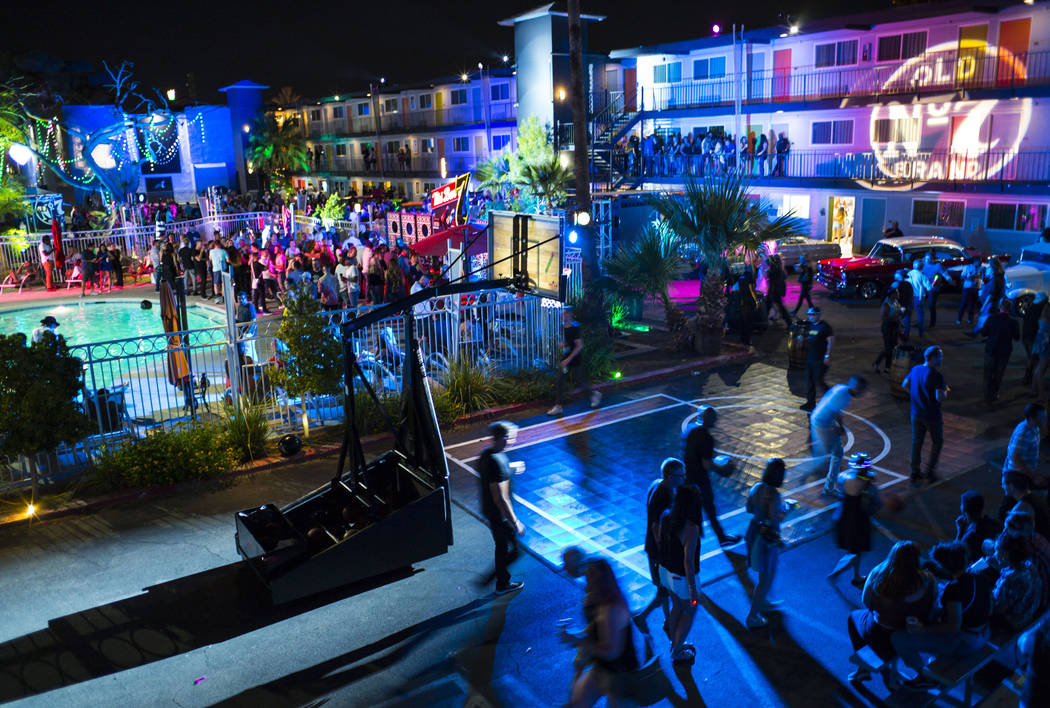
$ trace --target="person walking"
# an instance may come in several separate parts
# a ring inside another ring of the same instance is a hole
[[[957,314],[956,325],[961,325],[963,316],[965,313],[969,324],[973,324],[974,316],[978,301],[978,290],[980,283],[980,274],[979,261],[978,257],[972,257],[961,272],[961,284],[962,290],[960,306]]]
[[[812,286],[814,277],[813,268],[808,264],[804,255],[799,257],[799,263],[797,267],[798,273],[797,278],[800,289],[798,301],[792,313],[793,318],[802,307],[802,303],[805,301],[811,309],[815,307],[811,295]]]
[[[851,583],[858,589],[863,588],[866,579],[860,572],[861,555],[871,550],[871,517],[881,506],[877,488],[874,484],[876,472],[871,466],[870,456],[863,452],[857,452],[850,457],[848,470],[842,473],[839,480],[843,489],[842,503],[835,513],[836,545],[846,553],[827,576],[828,581],[833,584],[838,575],[848,568],[852,570]]]
[[[646,505],[647,520],[645,542],[645,552],[648,558],[651,581],[656,588],[656,596],[644,609],[632,618],[642,633],[648,633],[647,618],[657,607],[662,607],[665,619],[663,625],[665,632],[669,633],[668,619],[670,615],[669,598],[667,590],[662,586],[659,575],[659,523],[662,516],[672,505],[676,490],[686,481],[686,465],[679,459],[670,457],[665,459],[661,465],[661,477],[651,483],[647,494]]]
[[[927,329],[935,329],[937,322],[937,300],[943,288],[952,282],[949,274],[940,261],[936,260],[935,252],[932,248],[924,257],[922,272],[930,284],[930,289],[927,295],[927,301],[929,308],[929,323]]]
[[[750,609],[745,622],[748,628],[759,628],[769,624],[764,614],[778,608],[781,603],[768,597],[776,572],[779,556],[784,544],[780,536],[780,524],[788,510],[779,492],[784,480],[785,464],[781,458],[771,458],[767,463],[760,482],[753,485],[748,494],[746,509],[752,516],[745,536],[749,567],[757,572],[759,579],[754,588]]]
[[[985,265],[982,285],[979,294],[981,308],[976,325],[971,331],[969,336],[976,337],[980,332],[985,322],[997,309],[1005,293],[1005,273],[1001,262],[996,258],[991,258]]]
[[[660,574],[661,582],[671,596],[672,606],[668,622],[670,631],[672,663],[684,662],[692,663],[695,657],[695,648],[686,642],[694,620],[700,596],[698,585],[700,550],[703,520],[702,504],[700,491],[694,485],[686,484],[678,488],[671,508],[663,513],[660,522]]]
[[[812,411],[816,403],[817,382],[827,389],[824,379],[830,361],[832,349],[834,342],[834,332],[831,326],[822,320],[820,307],[811,307],[808,311],[809,325],[806,331],[807,349],[807,358],[805,364],[807,395],[806,403],[800,406],[801,410]]]
[[[867,382],[863,377],[851,376],[847,384],[838,384],[828,389],[812,413],[810,420],[814,456],[827,461],[827,469],[822,495],[832,497],[840,496],[837,488],[843,455],[843,441],[846,431],[843,421],[843,414],[853,400],[863,394],[867,387]]]
[[[790,329],[792,318],[789,314],[783,301],[786,291],[786,274],[781,257],[777,254],[772,254],[767,259],[766,277],[768,285],[766,313],[771,321],[775,320],[777,311],[779,312],[785,326]],[[773,315],[769,316],[772,310]]]
[[[749,268],[738,278],[735,288],[738,296],[740,315],[740,331],[741,343],[750,351],[754,351],[752,344],[752,338],[759,301],[759,297],[755,289],[751,269]]]
[[[563,357],[559,364],[561,372],[557,381],[555,405],[546,413],[550,416],[558,416],[563,414],[563,405],[567,398],[570,384],[574,382],[581,384],[589,397],[591,409],[597,408],[602,398],[601,393],[591,388],[589,373],[583,365],[582,354],[584,344],[579,323],[574,318],[574,309],[570,306],[565,306],[562,311],[563,334],[562,341]]]
[[[998,311],[987,319],[981,329],[981,333],[986,339],[983,377],[984,389],[984,403],[989,406],[998,400],[1003,377],[1013,349],[1013,341],[1020,339],[1020,327],[1011,315],[1012,303],[1008,298],[1003,298],[999,304]]]
[[[909,393],[911,412],[912,444],[911,449],[911,473],[910,478],[913,486],[919,486],[923,475],[920,472],[922,449],[927,432],[931,439],[931,449],[927,464],[925,477],[929,484],[937,481],[936,468],[943,444],[943,420],[941,406],[950,391],[943,376],[939,370],[943,363],[943,352],[939,346],[930,346],[924,352],[924,363],[913,367],[902,383],[902,387]]]
[[[479,458],[477,468],[479,475],[481,511],[489,526],[495,546],[494,556],[495,566],[493,573],[485,580],[484,585],[494,578],[496,582],[495,593],[500,595],[520,590],[524,582],[511,580],[509,566],[519,555],[517,537],[523,536],[525,528],[515,513],[511,493],[511,481],[513,473],[505,451],[516,440],[517,426],[505,421],[496,421],[489,426],[491,441]]]
[[[880,327],[883,343],[883,348],[873,364],[873,368],[878,372],[880,364],[884,364],[884,372],[889,373],[891,366],[893,354],[899,340],[900,332],[900,324],[903,311],[899,298],[899,289],[891,287],[884,298],[880,311],[881,323]]]
[[[1023,385],[1031,385],[1034,370],[1038,363],[1040,357],[1034,350],[1039,328],[1039,322],[1047,303],[1047,293],[1042,291],[1036,293],[1033,300],[1025,310],[1022,317],[1021,332],[1021,339],[1026,355],[1026,367],[1022,381]]]
[[[705,405],[698,411],[695,423],[688,428],[683,437],[683,457],[687,482],[699,490],[704,512],[720,546],[729,547],[740,541],[740,536],[726,533],[719,520],[715,506],[710,474],[711,469],[726,473],[732,470],[731,462],[715,461],[713,437],[711,433],[718,421],[718,414],[716,408]]]
[[[921,261],[915,260],[912,268],[905,277],[912,286],[913,296],[913,308],[916,318],[918,330],[918,335],[921,339],[925,334],[925,308],[927,297],[931,289],[931,284],[928,278],[923,274]]]

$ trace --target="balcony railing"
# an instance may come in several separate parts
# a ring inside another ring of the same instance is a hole
[[[630,177],[643,177],[647,179],[683,179],[688,175],[699,177],[722,174],[728,171],[737,171],[756,178],[842,179],[878,183],[912,184],[922,182],[987,183],[1024,183],[1045,185],[1050,183],[1050,149],[1030,151],[987,151],[976,153],[957,152],[952,150],[876,152],[812,150],[793,151],[780,158],[771,155],[764,159],[724,155],[719,158],[697,155],[690,155],[647,162],[622,153],[614,153],[614,169]]]
[[[469,104],[440,109],[415,110],[381,115],[379,122],[379,133],[394,133],[422,129],[450,126],[512,121],[516,120],[516,108],[512,102],[500,102],[487,105]],[[376,131],[375,117],[371,115],[360,116],[354,115],[349,118],[325,119],[306,122],[306,137],[316,138],[324,136],[373,135]]]
[[[363,156],[336,156],[330,159],[324,158],[309,163],[310,171],[317,172],[353,173],[360,174],[379,175],[380,159],[384,176],[389,177],[401,175],[408,176],[413,175],[436,176],[440,173],[440,158],[434,153],[413,154],[409,160],[399,160],[396,154],[385,154],[378,156],[376,161],[365,160]],[[450,176],[472,170],[484,157],[479,158],[472,155],[446,156],[446,172]]]
[[[742,104],[747,105],[853,97],[872,97],[940,93],[959,90],[992,89],[1009,89],[1050,85],[1050,52],[1027,53],[1009,58],[997,55],[974,55],[938,52],[912,60],[914,67],[902,71],[902,65],[891,65],[826,69],[807,67],[803,70],[767,70],[754,72],[740,81]],[[714,79],[684,81],[671,85],[641,88],[640,109],[659,111],[692,108],[732,106],[735,100],[737,79],[731,75]]]

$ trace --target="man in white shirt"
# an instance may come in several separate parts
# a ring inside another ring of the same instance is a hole
[[[48,315],[40,321],[41,325],[33,330],[31,334],[31,342],[34,344],[46,341],[47,336],[50,335],[57,338],[57,334],[56,329],[59,325],[58,321],[51,315]]]
[[[45,272],[46,288],[47,291],[54,291],[57,289],[54,285],[53,280],[53,269],[55,265],[55,261],[54,248],[51,242],[51,236],[45,234],[41,239],[38,249],[40,260]]]
[[[216,296],[216,304],[222,302],[222,294],[223,290],[222,277],[222,272],[227,269],[228,255],[218,240],[214,240],[208,254],[211,265],[214,289]]]
[[[906,278],[912,286],[913,292],[913,304],[917,319],[919,336],[923,338],[925,329],[925,304],[927,296],[931,289],[932,284],[923,272],[922,268],[923,264],[920,260],[913,261],[913,268],[908,273]]]
[[[863,377],[852,376],[847,384],[838,384],[828,389],[815,408],[810,418],[814,457],[828,458],[828,467],[823,492],[824,496],[838,496],[837,483],[844,453],[843,448],[843,438],[845,430],[842,420],[845,411],[854,399],[862,394],[867,388],[867,382]]]

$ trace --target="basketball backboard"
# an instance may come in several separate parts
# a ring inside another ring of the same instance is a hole
[[[527,291],[533,294],[560,300],[560,281],[563,263],[561,221],[558,217],[532,214],[518,214],[513,212],[491,211],[488,239],[489,278],[504,278],[513,277],[527,283]]]

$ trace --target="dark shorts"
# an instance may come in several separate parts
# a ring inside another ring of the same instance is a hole
[[[651,582],[658,587],[662,587],[659,572],[660,565],[651,554],[648,558]]]

